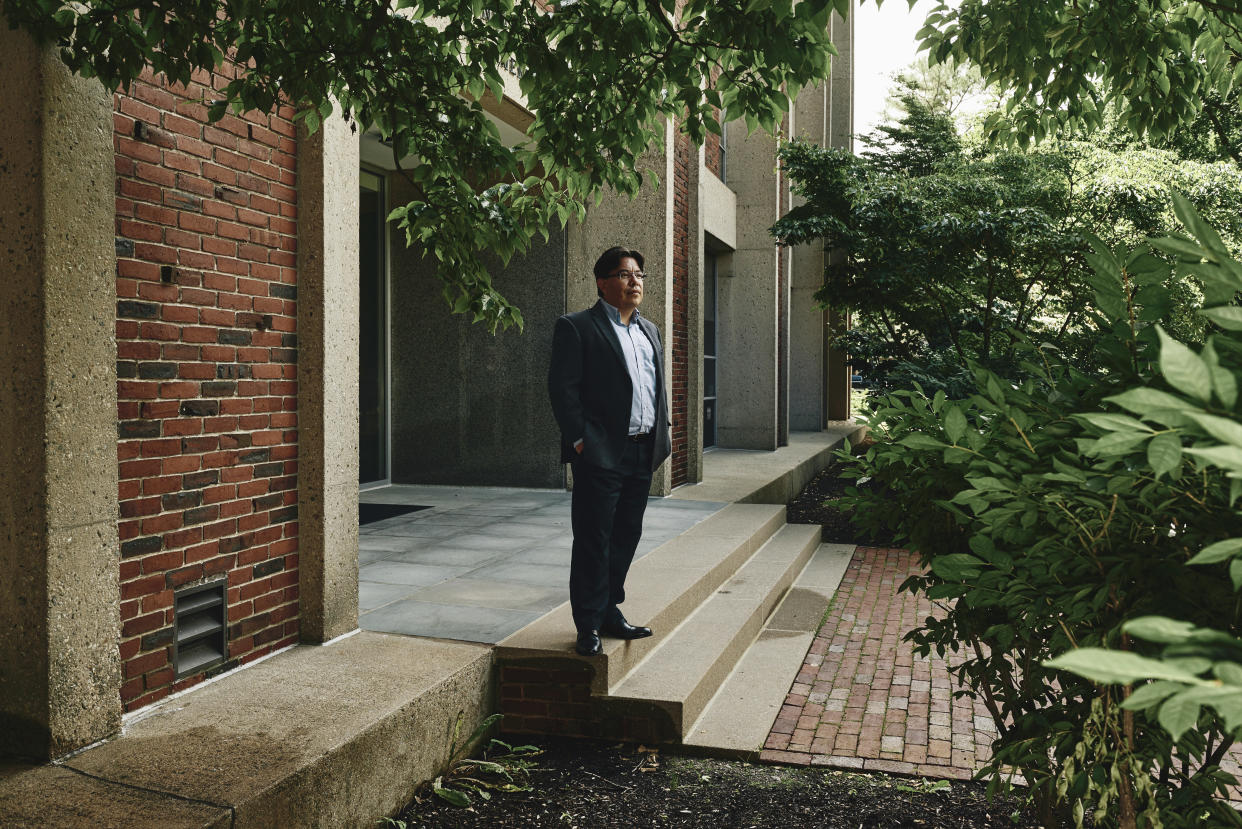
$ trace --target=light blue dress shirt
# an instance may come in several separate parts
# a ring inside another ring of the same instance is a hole
[[[635,310],[632,314],[628,325],[622,323],[618,309],[601,299],[622,348],[633,391],[628,433],[632,435],[651,432],[655,425],[657,382],[655,357],[653,345],[638,323],[639,312]]]

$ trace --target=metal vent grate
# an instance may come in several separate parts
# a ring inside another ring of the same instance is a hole
[[[223,662],[226,654],[226,605],[225,600],[226,580],[221,580],[182,589],[174,594],[174,666],[178,678],[202,671]]]

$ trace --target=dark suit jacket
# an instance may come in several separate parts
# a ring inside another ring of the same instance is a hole
[[[632,403],[633,388],[619,340],[601,300],[589,309],[564,315],[555,322],[548,386],[553,412],[560,429],[562,462],[569,462],[578,457],[572,443],[580,438],[584,440],[582,460],[607,469],[616,469],[625,449]],[[653,345],[657,385],[654,433],[653,470],[669,456],[671,449],[661,341],[656,325],[639,315],[637,323]]]

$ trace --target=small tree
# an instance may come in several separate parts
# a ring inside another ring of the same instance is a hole
[[[804,201],[774,226],[773,231],[785,245],[820,239],[840,253],[829,262],[818,298],[827,305],[855,311],[856,328],[838,341],[856,364],[883,385],[908,388],[915,380],[928,390],[964,396],[974,384],[968,366],[972,361],[1014,381],[1022,376],[1017,345],[1024,339],[1055,344],[1080,371],[1099,373],[1102,342],[1091,320],[1092,275],[1087,237],[1097,234],[1111,245],[1133,247],[1150,235],[1165,233],[1176,225],[1170,202],[1170,187],[1194,194],[1195,203],[1224,228],[1229,245],[1242,241],[1242,222],[1234,206],[1242,202],[1242,173],[1232,165],[1187,161],[1166,150],[1131,147],[1114,150],[1084,142],[1059,142],[1034,151],[992,151],[959,138],[947,113],[933,111],[908,85],[898,95],[905,115],[862,140],[868,148],[859,159],[841,151],[794,143],[781,150],[781,161]],[[1200,297],[1193,281],[1173,274],[1168,282],[1168,304],[1147,303],[1145,312],[1190,342],[1202,339],[1203,321],[1189,311]]]

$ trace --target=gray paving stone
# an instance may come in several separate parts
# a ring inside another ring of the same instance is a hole
[[[452,509],[452,514],[477,515],[507,517],[529,512],[530,507],[517,506],[501,503],[495,504],[479,504]]]
[[[484,565],[470,572],[469,578],[548,586],[560,585],[565,582],[567,575],[565,568],[553,565],[511,561],[503,563]]]
[[[408,585],[397,585],[359,580],[359,610],[364,613],[382,606],[408,595],[418,588]]]
[[[455,511],[439,511],[422,514],[416,518],[409,519],[409,523],[442,526],[469,527],[485,526],[501,519],[498,515],[478,515]]]
[[[441,525],[429,523],[417,523],[408,521],[379,527],[370,525],[361,529],[361,533],[370,536],[378,535],[423,538],[441,538],[454,535],[462,531],[464,527],[460,525]]]
[[[360,622],[364,630],[492,643],[500,640],[540,617],[542,613],[536,612],[462,605],[445,605],[404,599],[362,615]]]
[[[552,547],[546,546],[527,549],[509,557],[509,561],[536,564],[554,565],[563,567],[567,578],[571,559],[571,547],[567,544],[563,546]]]
[[[491,550],[499,552],[512,552],[539,544],[537,539],[492,535],[471,531],[463,531],[452,537],[451,546],[460,548],[484,550]],[[445,541],[446,547],[450,543]]]
[[[568,599],[568,587],[566,583],[555,587],[467,578],[458,578],[431,587],[419,589],[410,596],[412,600],[447,605],[469,605],[529,611],[543,613],[556,607]]]
[[[441,544],[421,545],[408,551],[387,554],[390,561],[413,564],[442,565],[473,568],[490,561],[509,557],[510,553],[504,551],[474,547],[462,547]]]
[[[563,533],[568,528],[549,524],[542,524],[520,523],[506,520],[506,521],[476,528],[473,532],[504,537],[542,539]]]
[[[407,585],[421,587],[439,583],[467,572],[471,568],[462,566],[427,565],[388,561],[380,561],[360,568],[360,580],[399,585]]]
[[[380,551],[388,553],[401,552],[413,549],[427,543],[423,540],[408,536],[370,535],[359,539],[359,551]]]
[[[545,526],[553,526],[566,529],[570,526],[570,516],[568,512],[554,514],[544,514],[538,511],[517,514],[508,519],[509,524],[519,524]]]
[[[358,557],[358,563],[360,567],[386,559],[394,554],[393,551],[364,549],[360,547]]]

